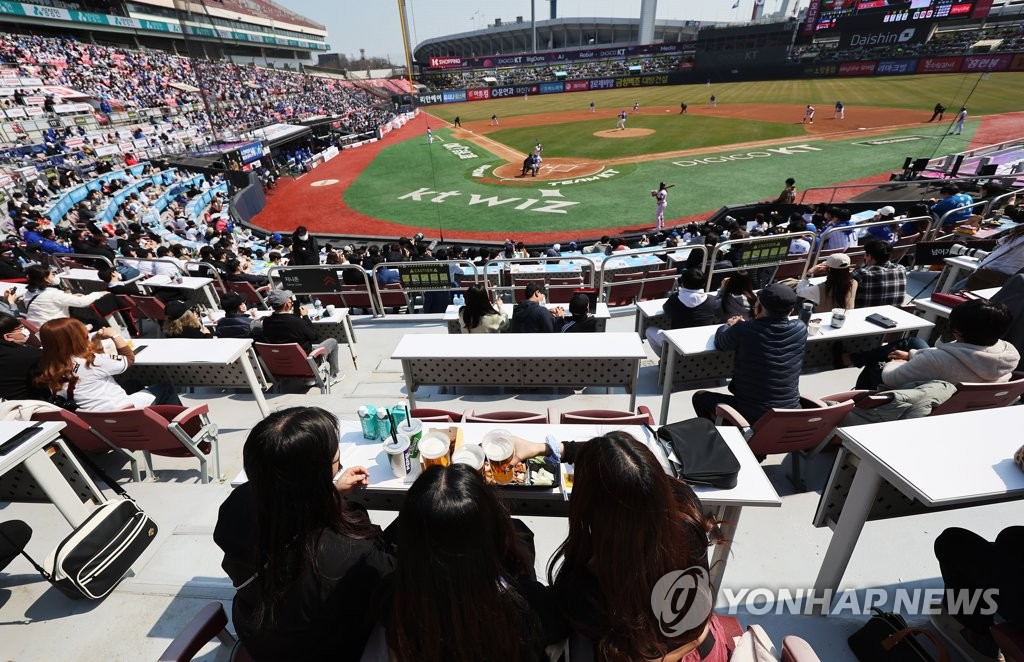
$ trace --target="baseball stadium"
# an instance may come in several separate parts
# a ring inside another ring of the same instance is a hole
[[[0,659],[16,661],[309,662],[1024,662],[1024,446],[1024,24],[1024,0],[726,0],[697,4],[628,0],[538,1],[335,3],[318,0],[2,0],[0,12]],[[381,54],[400,41],[401,62]]]

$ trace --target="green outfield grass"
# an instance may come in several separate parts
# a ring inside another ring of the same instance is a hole
[[[1024,72],[991,73],[984,81],[979,74],[948,74],[905,76],[819,79],[728,83],[712,81],[712,85],[685,85],[532,96],[527,100],[520,98],[430,106],[427,111],[450,122],[458,114],[463,121],[486,120],[493,112],[502,117],[585,109],[592,99],[600,112],[628,109],[636,100],[643,106],[668,106],[677,108],[682,100],[693,106],[707,104],[711,93],[717,94],[719,104],[752,103],[812,104],[826,109],[841,99],[851,113],[857,105],[914,109],[927,112],[939,101],[952,111],[966,102],[972,116],[1024,110]]]
[[[806,135],[802,125],[689,115],[667,114],[663,115],[635,115],[628,118],[626,126],[630,128],[645,128],[655,130],[654,134],[629,138],[604,138],[593,136],[595,132],[616,128],[616,118],[608,117],[594,120],[501,130],[486,134],[488,138],[528,153],[538,141],[543,143],[545,157],[578,157],[598,160],[712,146],[800,136]]]
[[[667,218],[681,218],[723,206],[773,198],[781,191],[785,177],[794,177],[800,190],[848,181],[899,168],[906,156],[938,156],[965,150],[978,124],[969,120],[962,136],[945,137],[945,127],[929,125],[890,134],[894,136],[918,136],[911,141],[881,144],[878,136],[837,141],[803,137],[780,141],[776,148],[711,150],[701,156],[639,163],[614,168],[616,174],[604,179],[553,187],[550,182],[523,180],[521,187],[479,181],[502,161],[471,143],[453,140],[450,130],[438,130],[434,144],[428,146],[423,136],[386,147],[346,191],[343,198],[352,209],[370,216],[407,225],[481,231],[507,231],[510,235],[531,231],[581,231],[630,226],[654,221],[654,205],[650,193],[660,180],[677,185],[670,194]],[[445,144],[468,149],[475,158],[459,159]]]

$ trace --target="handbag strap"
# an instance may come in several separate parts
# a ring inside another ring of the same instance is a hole
[[[72,443],[68,442],[66,446],[79,462],[92,471],[117,495],[134,502],[135,500],[112,478],[100,467],[88,457],[88,455],[80,450]],[[69,389],[69,400],[71,399]]]
[[[22,547],[19,551],[20,555],[27,559],[32,566],[48,581],[52,580],[52,575],[42,568]],[[0,534],[13,548],[18,546],[0,529]]]
[[[933,631],[927,628],[912,627],[903,629],[892,634],[885,638],[882,642],[882,647],[887,651],[891,650],[902,641],[906,638],[912,635],[922,635],[929,639],[936,649],[939,655],[939,662],[950,662],[950,656],[948,651],[944,644]]]

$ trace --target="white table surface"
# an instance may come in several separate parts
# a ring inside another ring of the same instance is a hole
[[[455,321],[459,320],[458,313],[460,306],[452,304],[447,307],[443,318],[445,322]],[[599,319],[610,319],[610,312],[606,303],[598,303],[596,309],[595,317]],[[551,310],[560,307],[568,311],[568,304],[557,304],[549,303],[545,305]],[[510,319],[514,305],[510,304],[504,308]]]
[[[315,324],[319,323],[328,324],[335,324],[342,323],[349,312],[349,308],[335,308],[334,313],[329,315],[325,309],[323,317],[310,320]],[[204,319],[204,322],[208,321],[214,324],[224,316],[224,311],[219,309],[213,309],[207,311],[208,320]],[[273,311],[264,311],[249,309],[247,312],[253,313],[255,319],[261,319],[273,314]]]
[[[178,283],[171,279],[171,277],[166,275],[152,276],[139,282],[139,285],[145,287],[165,287],[178,289],[195,290],[199,290],[209,285],[213,282],[212,278],[187,276],[182,278],[182,282]]]
[[[40,439],[52,440],[57,437],[64,424],[60,423],[38,423],[30,421],[0,421],[0,444],[4,443],[26,430],[34,426],[38,426],[38,432],[4,455],[0,455],[0,474],[4,473],[21,462],[41,446]]]
[[[694,491],[704,504],[710,506],[782,506],[780,498],[739,432],[734,428],[719,428],[741,465],[736,487],[729,489],[695,486]],[[462,423],[456,425],[463,430],[463,444],[480,444],[485,434],[493,429],[504,429],[531,441],[543,442],[546,434],[552,434],[560,441],[583,441],[616,430],[624,430],[645,443],[664,466],[665,456],[659,445],[651,440],[648,432],[641,426],[597,425],[547,425],[484,423]],[[369,485],[371,489],[406,491],[417,477],[396,478],[393,474],[381,441],[363,439],[358,422],[341,421],[340,461],[344,467],[365,466],[369,473]],[[424,423],[424,432],[433,429],[447,430],[448,425],[437,423]],[[243,470],[231,481],[232,487],[244,483],[247,479]],[[561,489],[547,490],[561,498]]]
[[[842,328],[836,329],[830,327],[832,313],[814,313],[811,319],[821,319],[821,327],[819,333],[808,338],[808,342],[828,340],[839,340],[855,337],[896,333],[933,328],[934,323],[891,306],[880,306],[876,307],[848,309],[846,322]],[[717,351],[714,346],[715,335],[721,324],[664,331],[664,338],[679,354],[690,355]],[[898,325],[891,329],[884,329],[864,320],[871,313],[878,313],[895,321]]]
[[[523,263],[521,264],[512,264],[509,270],[512,275],[523,274],[546,273],[550,274],[555,273],[560,273],[577,274],[581,272],[580,266],[573,264],[560,264]],[[553,260],[558,258],[549,258]]]
[[[79,280],[84,280],[88,281],[101,282],[99,278],[97,270],[80,268],[73,268],[65,272],[60,272],[59,274],[62,279]]]
[[[599,334],[519,333],[496,334],[405,334],[391,355],[392,359],[457,358],[466,359],[480,358],[497,359],[519,358],[524,359],[609,358],[645,358],[646,353],[640,340],[635,333],[606,333]]]
[[[928,313],[932,313],[936,317],[941,317],[948,318],[951,308],[946,305],[934,302],[931,298],[927,299],[918,299],[914,300],[914,305],[919,309]],[[972,291],[973,294],[985,299],[989,299],[1002,288],[996,287],[994,288],[988,288]]]
[[[844,444],[863,460],[871,461],[884,478],[928,506],[956,504],[997,498],[1016,493],[1024,494],[1024,472],[1013,463],[1013,455],[1024,443],[1016,432],[1024,428],[1024,407],[1009,406],[1001,408],[841,428]],[[982,430],[990,430],[995,434],[978,434]]]
[[[139,365],[184,365],[198,363],[215,363],[230,364],[237,360],[249,349],[253,341],[249,339],[214,338],[206,339],[168,339],[142,339],[135,341],[136,358],[135,363]],[[142,347],[146,347],[145,351],[139,352]]]

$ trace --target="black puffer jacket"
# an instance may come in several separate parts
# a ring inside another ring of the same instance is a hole
[[[772,408],[799,408],[799,377],[801,373],[807,336],[806,326],[798,320],[776,317],[764,317],[720,328],[716,334],[715,347],[721,350],[736,350],[734,374],[728,389],[737,397],[737,409],[751,423]]]

